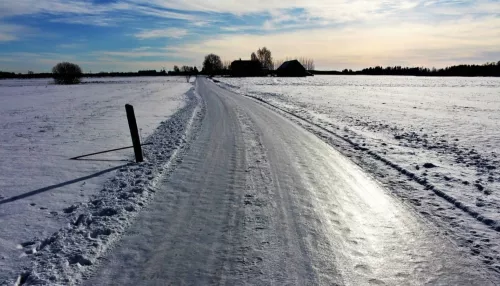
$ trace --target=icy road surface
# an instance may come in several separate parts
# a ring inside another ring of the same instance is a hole
[[[441,236],[436,228],[388,193],[358,167],[316,136],[257,101],[230,92],[205,79],[199,79],[195,87],[206,103],[206,114],[197,138],[192,144],[182,163],[166,181],[158,186],[157,200],[144,210],[113,251],[109,253],[93,276],[85,281],[89,285],[208,285],[212,284],[305,285],[317,284],[366,285],[494,285],[482,268],[460,252],[453,242]]]

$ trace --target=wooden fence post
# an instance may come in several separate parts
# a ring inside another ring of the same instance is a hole
[[[136,162],[143,162],[143,156],[138,129],[134,111],[133,106],[129,104],[126,104],[125,107],[127,115],[128,122],[131,134],[134,151],[136,160]]]

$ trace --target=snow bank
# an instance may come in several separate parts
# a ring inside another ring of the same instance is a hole
[[[193,86],[181,78],[163,78],[116,78],[105,83],[92,83],[73,86],[59,86],[47,84],[48,80],[0,80],[0,124],[2,132],[0,139],[0,228],[0,281],[10,281],[18,275],[22,264],[28,268],[33,258],[46,259],[47,267],[55,267],[55,262],[84,265],[89,262],[79,258],[78,253],[69,253],[62,244],[72,245],[63,240],[65,230],[58,232],[62,228],[78,227],[84,236],[98,245],[101,236],[114,236],[120,227],[106,227],[108,221],[126,218],[121,212],[132,213],[138,208],[135,203],[125,206],[113,206],[109,197],[120,191],[131,191],[130,198],[138,197],[137,203],[148,197],[140,192],[151,185],[155,177],[176,148],[183,142],[181,135],[186,125],[182,122],[193,107],[193,99],[186,100],[185,93]],[[126,102],[134,105],[142,139],[156,144],[145,148],[145,155],[149,162],[140,165],[130,164],[133,157],[131,150],[109,153],[74,161],[68,159],[78,155],[131,145],[130,137],[124,109]],[[162,142],[165,131],[174,142]],[[43,253],[58,253],[53,246],[61,251],[50,259]],[[172,117],[167,123],[160,125],[163,120]],[[75,256],[61,259],[62,254]],[[75,246],[79,239],[73,238]]]
[[[444,229],[457,240],[459,245],[467,249],[492,270],[500,273],[500,213],[500,153],[500,134],[497,129],[500,124],[500,78],[436,78],[344,76],[318,76],[311,78],[288,79],[278,78],[221,78],[219,84],[236,92],[256,98],[275,107],[322,138],[369,171],[397,195],[407,201],[424,216]]]

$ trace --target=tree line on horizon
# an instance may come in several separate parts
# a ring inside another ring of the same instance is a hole
[[[314,74],[337,75],[375,75],[398,76],[436,76],[447,77],[451,76],[464,77],[500,77],[500,61],[496,62],[490,62],[480,65],[470,65],[466,64],[456,65],[438,69],[434,68],[416,67],[389,66],[385,67],[379,66],[362,69],[363,70],[354,71],[350,69],[345,69],[341,71],[313,71]]]
[[[341,71],[329,70],[331,71],[320,71],[314,69],[314,60],[306,58],[297,58],[298,61],[302,63],[307,70],[314,74],[321,75],[367,75],[408,76],[441,76],[445,77],[449,76],[472,77],[500,77],[500,61],[496,62],[490,62],[480,65],[470,65],[464,64],[451,66],[439,69],[434,68],[391,66],[386,67],[378,66],[355,71],[349,69],[345,69]],[[168,75],[175,76],[195,75],[199,74],[210,75],[230,75],[231,61],[222,61],[220,57],[214,54],[210,54],[205,57],[201,73],[196,67],[183,66],[180,68],[175,65],[173,71],[168,72],[164,69],[160,71],[152,70],[144,70],[136,72],[115,72],[81,73],[81,77],[122,77],[145,76],[164,76]],[[264,48],[258,50],[261,50],[259,59],[259,51],[251,54],[250,59],[264,62],[263,66],[272,71],[279,66],[285,61],[295,59],[289,57],[284,60],[273,60],[270,51]],[[50,78],[54,77],[54,73],[36,73],[29,71],[25,74],[10,72],[0,71],[0,79],[17,78]]]
[[[157,71],[155,70],[140,70],[136,72],[105,72],[103,71],[95,73],[82,73],[80,77],[125,77],[148,76],[165,76],[169,74],[164,70]],[[19,73],[10,72],[6,72],[0,71],[0,79],[4,79],[13,78],[21,79],[25,78],[28,79],[45,78],[49,78],[53,77],[54,73],[39,73],[29,72],[25,74]]]

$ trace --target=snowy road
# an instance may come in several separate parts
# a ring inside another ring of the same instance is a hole
[[[154,202],[138,216],[137,220],[109,255],[103,259],[96,272],[85,283],[89,285],[205,285],[209,284],[306,285],[420,285],[424,284],[459,285],[493,285],[481,268],[459,252],[453,243],[439,234],[438,230],[397,199],[391,196],[359,168],[313,134],[256,101],[220,88],[206,79],[198,79],[196,89],[206,103],[206,114],[197,138],[192,144],[182,163],[165,182],[157,186],[157,196]]]

